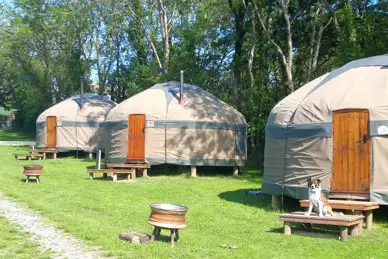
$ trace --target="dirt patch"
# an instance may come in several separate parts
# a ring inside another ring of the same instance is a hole
[[[4,196],[0,195],[0,213],[9,221],[20,226],[22,230],[30,233],[31,239],[38,243],[41,246],[42,250],[51,250],[54,258],[103,258],[99,252],[91,248],[88,248],[82,241],[64,233],[64,232],[45,222],[45,218],[27,209],[21,207],[14,202],[7,199]]]

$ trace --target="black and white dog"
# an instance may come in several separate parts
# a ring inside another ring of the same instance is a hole
[[[327,199],[323,193],[322,192],[321,183],[320,179],[318,179],[312,180],[311,178],[308,180],[309,198],[310,203],[308,211],[304,214],[309,217],[314,207],[320,217],[328,215],[334,216],[332,209],[329,204]]]

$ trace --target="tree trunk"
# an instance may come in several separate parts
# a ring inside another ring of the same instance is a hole
[[[241,103],[243,90],[242,89],[242,70],[241,72],[242,66],[243,50],[244,36],[246,32],[245,26],[245,22],[246,6],[247,1],[242,2],[246,5],[241,4],[237,7],[234,6],[232,0],[229,0],[229,6],[234,15],[235,37],[234,49],[233,64],[234,83],[233,87],[234,91],[235,106],[237,109],[241,109]]]
[[[169,24],[166,7],[163,2],[163,0],[159,0],[158,2],[159,10],[159,18],[162,29],[162,37],[164,54],[163,63],[163,73],[165,76],[168,72],[168,66],[170,54],[169,30]]]
[[[282,0],[281,3],[282,10],[284,18],[286,24],[286,28],[287,34],[286,33],[287,43],[287,61],[285,66],[287,78],[288,88],[288,92],[291,93],[294,91],[294,86],[292,70],[293,60],[293,51],[292,34],[291,29],[290,18],[288,12],[288,8],[289,0]]]
[[[252,40],[250,49],[249,53],[248,62],[248,71],[250,79],[250,87],[253,88],[254,86],[255,81],[253,71],[253,66],[255,51],[255,47],[257,42],[256,37],[256,21],[255,23],[253,8],[251,8],[250,17],[252,25]]]
[[[290,18],[288,12],[288,8],[289,0],[281,0],[281,7],[286,24],[286,28],[287,34],[286,33],[287,49],[286,54],[282,49],[279,44],[277,44],[271,36],[269,32],[268,27],[265,25],[261,15],[258,9],[258,7],[255,1],[253,1],[253,7],[263,30],[270,44],[274,46],[275,49],[280,57],[281,64],[285,72],[287,80],[287,92],[290,93],[294,91],[294,86],[292,70],[293,62],[293,49],[292,38]]]
[[[115,100],[117,100],[118,96],[120,93],[121,92],[120,87],[121,87],[120,84],[120,38],[118,35],[116,38],[117,42],[116,40],[116,84],[117,88],[115,96]],[[113,88],[112,85],[111,87]],[[113,95],[112,96],[113,98]]]

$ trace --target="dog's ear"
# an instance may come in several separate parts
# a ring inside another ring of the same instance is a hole
[[[319,183],[317,184],[321,184],[321,180],[319,179],[315,180]]]
[[[307,181],[308,186],[311,186],[312,182],[312,178],[309,178]]]

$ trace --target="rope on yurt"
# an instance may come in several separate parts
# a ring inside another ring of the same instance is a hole
[[[281,211],[284,211],[284,191],[285,177],[285,173],[287,161],[287,156],[288,138],[288,122],[285,128],[285,142],[284,159],[283,174],[283,178],[281,188]]]
[[[164,124],[165,142],[165,160],[164,167],[165,171],[164,173],[166,176],[167,172],[167,131],[166,133],[167,127],[167,116],[169,103],[168,100],[168,96],[169,92],[167,87],[167,92],[165,86],[164,88],[166,99],[166,107],[164,120]]]
[[[78,137],[77,122],[78,114],[79,110],[77,109],[76,117],[75,119],[75,123],[74,128],[75,126],[76,144],[76,155],[77,159],[79,158],[78,151]]]

